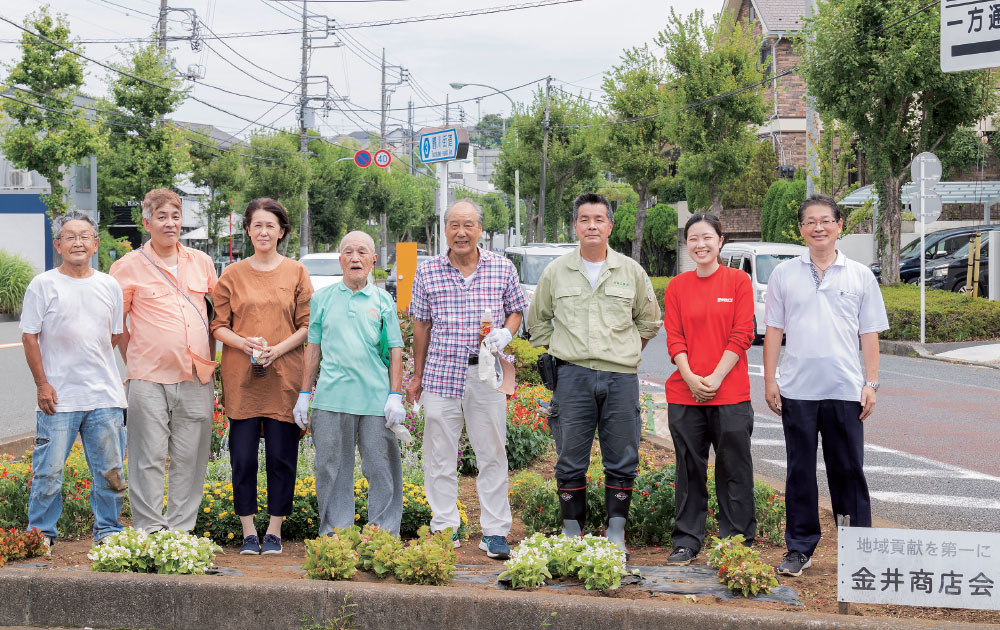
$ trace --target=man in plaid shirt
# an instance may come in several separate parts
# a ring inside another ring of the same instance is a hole
[[[506,347],[521,323],[522,312],[527,306],[514,265],[503,256],[477,247],[482,231],[482,208],[470,200],[459,200],[445,212],[445,234],[449,252],[421,263],[414,279],[409,313],[414,319],[414,375],[407,389],[408,401],[422,400],[425,411],[424,451],[423,455],[425,490],[432,513],[431,530],[459,529],[457,469],[458,442],[464,425],[478,462],[477,489],[481,507],[482,540],[479,545],[490,558],[507,559],[511,551],[505,539],[511,525],[511,512],[508,497],[508,464],[506,454],[506,396],[478,378],[479,330],[484,310],[491,309],[494,322],[504,321],[502,327],[495,326],[485,340],[492,350]]]

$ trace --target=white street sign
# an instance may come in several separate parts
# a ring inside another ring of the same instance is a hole
[[[913,211],[915,218],[922,217],[926,223],[932,223],[938,219],[942,211],[942,200],[939,194],[931,190],[926,190],[923,195],[916,195],[913,201]]]
[[[459,148],[459,138],[457,129],[452,128],[420,135],[420,149],[419,153],[421,162],[428,163],[444,161],[456,159]]]
[[[955,72],[997,67],[1000,66],[1000,4],[992,0],[941,0],[940,49],[941,68],[943,72]]]
[[[942,174],[942,166],[940,160],[935,154],[928,152],[924,152],[917,155],[911,163],[911,176],[914,182],[919,185],[921,179],[925,181],[930,188],[940,181]]]
[[[838,532],[838,600],[844,602],[1000,610],[1000,594],[995,587],[1000,575],[1000,533],[839,527]]]

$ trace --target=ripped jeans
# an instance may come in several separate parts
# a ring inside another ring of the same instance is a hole
[[[90,490],[90,502],[94,515],[94,541],[123,529],[119,519],[123,506],[126,487],[123,466],[123,457],[125,449],[125,432],[123,410],[119,408],[101,408],[90,411],[58,412],[52,415],[37,411],[36,436],[33,454],[33,474],[28,511],[28,529],[36,528],[54,539],[58,535],[57,524],[62,513],[63,493],[63,469],[77,435],[80,435],[85,455],[93,481]]]

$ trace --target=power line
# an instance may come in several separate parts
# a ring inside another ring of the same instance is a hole
[[[296,81],[283,76],[259,65],[243,55],[236,50],[224,40],[219,40],[225,47],[252,66],[258,69],[281,79],[292,83],[296,83]],[[211,35],[215,35],[214,31],[203,21],[199,20],[199,21]],[[206,45],[212,52],[221,57],[223,56],[206,43]],[[263,84],[273,87],[269,84],[265,83]],[[235,65],[230,62],[230,65]],[[256,77],[252,77],[258,80]]]
[[[583,0],[540,0],[540,1],[511,5],[507,5],[448,13],[362,22],[339,25],[337,30],[343,30],[363,28],[369,28],[429,21],[436,21],[505,12],[579,2]]]

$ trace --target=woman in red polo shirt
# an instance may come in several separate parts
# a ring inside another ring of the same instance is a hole
[[[723,240],[722,222],[713,214],[695,214],[688,220],[684,232],[688,253],[698,268],[675,277],[666,288],[664,309],[668,352],[677,369],[667,380],[668,421],[676,456],[674,551],[668,558],[668,565],[687,565],[699,553],[704,539],[708,497],[706,485],[709,445],[715,449],[719,531],[722,537],[742,534],[749,543],[755,538],[756,524],[750,444],[753,422],[746,352],[752,344],[754,304],[750,278],[744,271],[720,265],[719,255]]]

